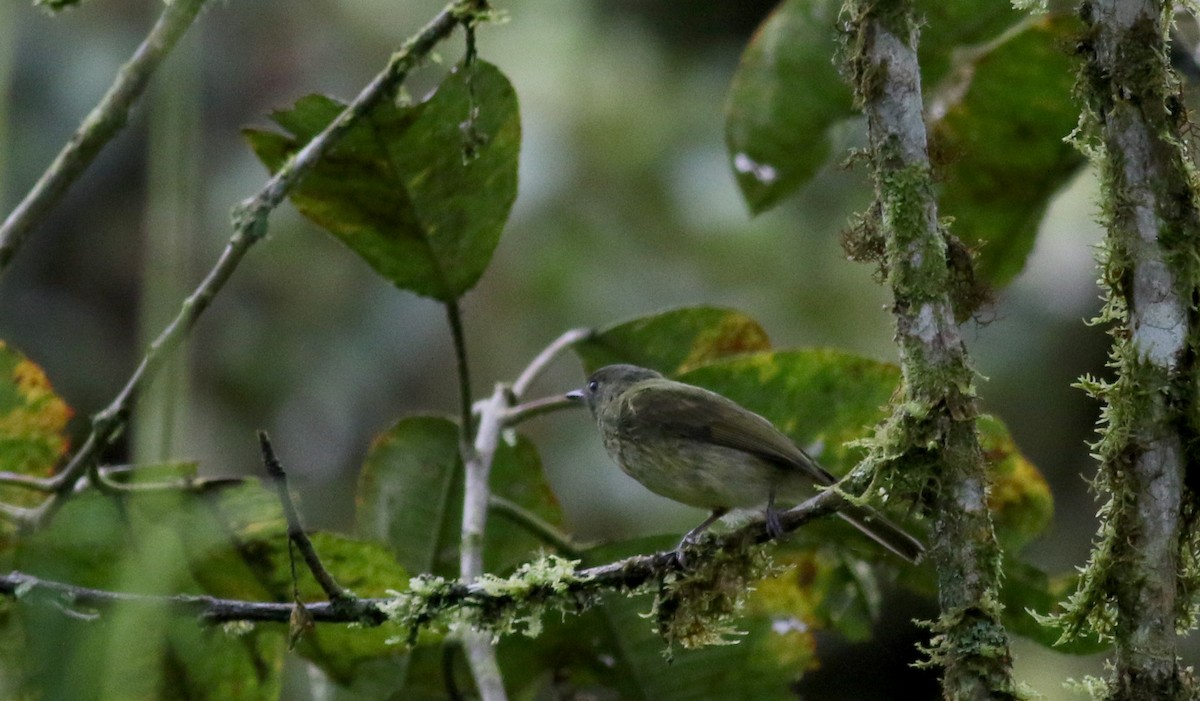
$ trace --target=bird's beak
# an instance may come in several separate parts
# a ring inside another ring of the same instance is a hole
[[[574,401],[581,401],[585,399],[584,390],[578,389],[566,393],[565,396],[568,399]]]

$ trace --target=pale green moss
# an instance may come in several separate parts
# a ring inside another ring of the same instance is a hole
[[[514,633],[536,636],[540,632],[542,616],[551,608],[581,609],[595,602],[587,597],[572,596],[571,589],[584,581],[576,572],[578,562],[549,555],[522,566],[509,577],[502,578],[487,574],[478,580],[478,595],[461,584],[432,576],[422,576],[411,579],[407,591],[397,592],[392,600],[380,607],[389,620],[407,630],[407,637],[392,641],[413,644],[422,628],[436,633],[453,633],[464,628],[470,628],[491,634],[495,638]]]
[[[762,546],[725,550],[713,547],[715,540],[710,537],[688,551],[689,568],[682,572],[668,575],[658,589],[650,615],[655,621],[655,629],[668,645],[665,652],[669,657],[673,645],[677,644],[686,649],[717,645],[735,644],[740,633],[734,625],[755,583],[773,571],[772,562]]]
[[[254,631],[255,627],[254,623],[249,621],[230,621],[222,624],[221,629],[227,635],[234,637],[240,637],[248,635]]]

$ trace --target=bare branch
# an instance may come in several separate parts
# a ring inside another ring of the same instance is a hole
[[[564,333],[539,353],[520,375],[512,387],[512,392],[517,399],[523,398],[529,387],[546,368],[562,351],[592,335],[594,331],[588,328],[577,328]]]
[[[275,454],[269,438],[265,431],[259,431],[260,446],[265,469],[276,489],[288,526],[288,536],[300,552],[306,564],[316,580],[332,603],[340,606],[353,605],[357,598],[338,584],[322,563],[301,522],[300,517],[288,488],[286,474],[282,465]]]
[[[489,478],[502,427],[501,418],[508,404],[509,392],[504,385],[498,383],[489,399],[481,403],[479,427],[470,454],[464,459],[465,473],[460,554],[460,576],[463,582],[471,583],[483,574],[483,547],[490,491]],[[506,696],[494,648],[487,634],[469,631],[463,634],[462,641],[477,687],[484,701],[504,701]]]
[[[24,474],[9,472],[0,472],[0,485],[18,487],[44,492],[50,492],[54,491],[54,484],[52,479],[46,478],[39,478]]]
[[[568,398],[564,394],[536,399],[507,409],[501,415],[501,421],[505,427],[514,426],[526,420],[534,417],[564,409],[582,408],[581,404]]]

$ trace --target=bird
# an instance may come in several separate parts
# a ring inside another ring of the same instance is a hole
[[[684,536],[677,551],[694,542],[709,526],[732,510],[765,507],[766,526],[773,538],[782,534],[778,504],[797,504],[816,493],[816,487],[834,485],[838,480],[765,418],[723,396],[701,387],[666,378],[655,370],[628,364],[602,366],[589,376],[583,388],[566,393],[569,399],[587,404],[597,424],[606,450],[624,472],[655,493],[681,503],[709,510],[708,517]],[[837,514],[888,550],[912,564],[920,561],[926,550],[921,542],[872,508],[846,502]]]

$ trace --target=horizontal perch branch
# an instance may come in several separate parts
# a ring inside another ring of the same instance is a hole
[[[27,601],[46,600],[67,609],[99,609],[117,605],[136,605],[160,607],[178,615],[193,616],[203,623],[250,622],[288,622],[295,607],[293,603],[232,600],[203,595],[159,595],[119,592],[83,587],[40,578],[31,574],[14,571],[0,577],[0,596]],[[576,571],[573,582],[560,595],[564,597],[637,589],[681,569],[675,551],[660,551]],[[329,602],[305,603],[304,607],[313,620],[320,623],[379,622],[391,598],[365,598],[357,600],[363,610],[349,610]],[[835,512],[846,501],[840,492],[831,488],[780,515],[784,532],[789,532],[816,518]],[[436,603],[443,611],[455,606],[480,606],[513,604],[510,594],[490,594],[483,583],[451,584]],[[722,549],[740,548],[768,542],[771,538],[760,517],[715,539],[715,547]],[[545,597],[554,594],[543,591],[535,594]]]

